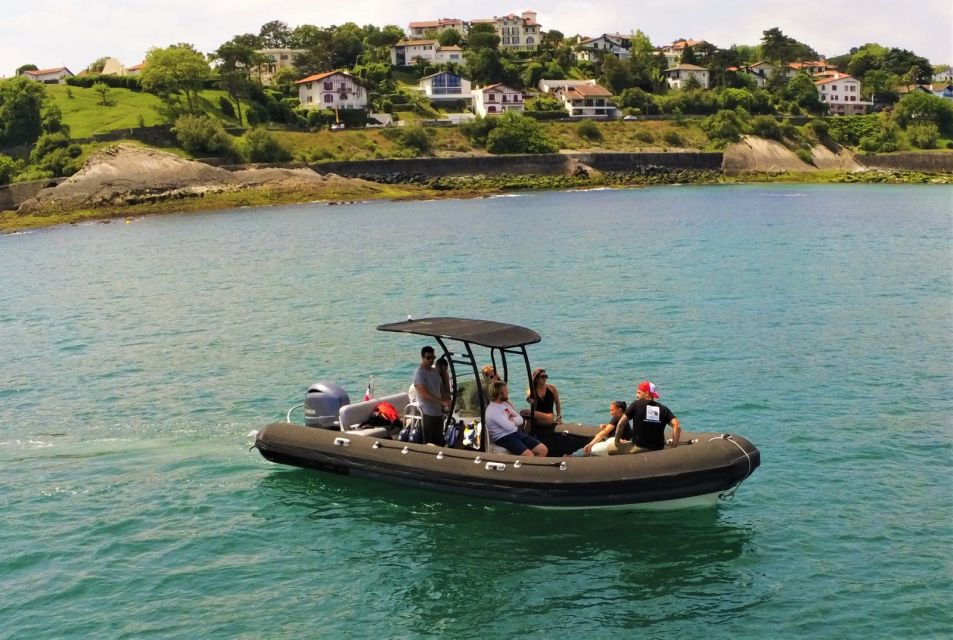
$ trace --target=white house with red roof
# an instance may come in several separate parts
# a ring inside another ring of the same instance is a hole
[[[366,89],[351,75],[342,71],[331,71],[310,76],[297,81],[299,96],[299,101],[303,107],[311,109],[366,109],[368,102]]]
[[[517,111],[521,112],[525,110],[523,92],[501,83],[473,89],[473,110],[479,116],[498,115],[508,111]]]
[[[450,62],[463,63],[463,51],[459,46],[453,45],[441,46],[436,39],[417,39],[415,40],[402,40],[391,47],[391,64],[400,66],[413,65],[418,58],[433,63],[445,63]]]
[[[66,78],[75,76],[67,67],[54,68],[22,71],[21,75],[26,77],[34,81],[46,84],[61,84],[65,83]]]
[[[861,82],[852,76],[838,73],[833,73],[815,78],[815,83],[821,102],[826,105],[829,113],[836,115],[864,115],[872,102],[861,100]]]
[[[573,86],[560,88],[555,91],[555,96],[562,101],[570,117],[575,118],[609,119],[617,116],[617,109],[611,101],[613,94],[608,90],[598,85],[592,84],[580,84]]]
[[[678,89],[683,89],[690,83],[690,79],[693,78],[697,81],[699,87],[705,89],[709,88],[710,84],[710,74],[708,69],[696,65],[686,64],[679,64],[665,70],[664,73],[669,88]]]
[[[460,35],[465,36],[467,31],[466,23],[462,20],[453,18],[442,18],[437,20],[421,21],[410,22],[407,32],[411,39],[423,39],[430,34],[438,34],[443,31],[450,30],[457,31]]]

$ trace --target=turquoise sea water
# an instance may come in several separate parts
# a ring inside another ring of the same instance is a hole
[[[463,201],[286,207],[64,227],[0,238],[0,508],[1,638],[221,638],[356,637],[947,638],[953,633],[953,372],[953,188],[921,186],[738,186],[553,193]],[[533,511],[278,467],[249,450],[255,428],[282,417],[315,379],[334,379],[358,398],[370,373],[380,394],[407,387],[421,340],[373,330],[410,314],[485,317],[534,327],[544,338],[530,354],[561,390],[567,419],[596,423],[612,398],[631,399],[637,381],[650,377],[688,430],[740,432],[761,447],[763,465],[730,503],[711,510],[640,514]]]

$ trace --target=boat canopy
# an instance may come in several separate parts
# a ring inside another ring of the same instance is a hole
[[[510,349],[540,342],[541,338],[536,332],[524,327],[494,321],[448,317],[431,317],[379,325],[376,329],[384,331],[410,333],[438,338],[450,339],[478,345],[493,349]]]

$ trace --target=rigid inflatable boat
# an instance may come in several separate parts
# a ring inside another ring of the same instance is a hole
[[[456,318],[426,318],[378,326],[380,330],[418,334],[435,339],[450,365],[451,403],[445,422],[448,430],[468,433],[452,447],[401,441],[398,432],[420,420],[419,411],[406,392],[355,403],[334,383],[322,382],[311,385],[303,405],[306,424],[294,424],[289,421],[267,425],[257,435],[255,446],[266,459],[277,463],[487,499],[546,508],[667,508],[708,505],[732,498],[736,489],[760,464],[759,450],[745,438],[731,434],[682,432],[677,447],[642,453],[604,457],[562,457],[586,444],[599,428],[577,424],[558,424],[552,431],[534,434],[548,446],[551,457],[519,457],[491,444],[482,425],[486,407],[485,393],[475,392],[480,382],[476,350],[490,350],[485,356],[503,380],[510,380],[510,362],[519,361],[529,382],[531,373],[526,346],[541,341],[537,333],[523,327],[491,321]],[[380,402],[387,402],[403,416],[401,423],[391,427],[368,424]]]

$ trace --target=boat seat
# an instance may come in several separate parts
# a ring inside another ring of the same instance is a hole
[[[355,435],[367,435],[371,437],[388,437],[389,432],[385,427],[363,426],[370,417],[378,403],[385,401],[393,405],[400,415],[403,415],[405,408],[410,400],[406,392],[395,394],[350,404],[344,406],[339,409],[339,422],[341,431],[345,431]]]

